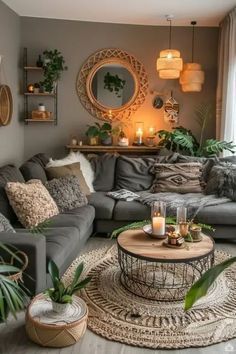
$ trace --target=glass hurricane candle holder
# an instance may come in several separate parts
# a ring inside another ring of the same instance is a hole
[[[143,145],[143,137],[144,127],[144,123],[142,122],[136,122],[135,129],[135,145]]]
[[[152,206],[151,212],[152,228],[152,234],[156,236],[161,236],[165,235],[165,225],[166,209],[166,205],[164,202],[158,201],[160,202],[154,202]]]
[[[178,207],[177,207],[176,224],[176,231],[180,233],[185,233],[186,226],[185,226],[187,219],[187,208],[182,206]]]

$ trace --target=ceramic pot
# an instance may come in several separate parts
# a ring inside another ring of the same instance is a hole
[[[54,312],[59,313],[63,313],[67,312],[68,308],[70,307],[70,303],[59,303],[52,301],[52,308]]]
[[[112,136],[108,136],[106,139],[102,139],[101,142],[101,144],[107,146],[111,146],[112,144]]]
[[[88,144],[94,146],[95,145],[99,145],[99,141],[98,137],[89,137],[88,140]]]

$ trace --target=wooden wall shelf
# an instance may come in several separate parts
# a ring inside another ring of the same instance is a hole
[[[134,146],[122,147],[117,145],[109,146],[97,145],[99,146],[83,145],[82,146],[76,145],[66,145],[66,148],[71,150],[72,151],[78,151],[86,153],[107,153],[105,152],[124,154],[145,154],[152,155],[158,154],[161,148],[161,147],[157,146],[153,147],[143,146]]]
[[[33,93],[25,92],[24,95],[27,96],[47,96],[54,97],[55,95],[55,93]]]
[[[55,122],[55,119],[26,119],[23,121],[28,122]]]
[[[24,66],[24,70],[32,70],[41,71],[44,69],[42,67],[30,66]]]

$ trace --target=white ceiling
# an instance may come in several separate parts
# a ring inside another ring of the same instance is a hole
[[[21,16],[27,16],[45,18],[76,20],[112,23],[151,25],[166,25],[165,14],[174,14],[173,25],[187,26],[191,20],[197,20],[199,26],[217,26],[221,20],[232,8],[236,6],[236,0],[89,0],[24,0],[3,0],[8,6]]]

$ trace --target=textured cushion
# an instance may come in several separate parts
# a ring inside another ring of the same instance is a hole
[[[117,157],[119,157],[115,154],[106,153],[106,154],[99,155],[91,158],[90,161],[95,174],[95,176],[93,184],[95,191],[110,191],[114,188],[115,180],[115,172]]]
[[[79,179],[75,176],[66,176],[55,179],[45,182],[45,186],[56,203],[58,207],[60,212],[62,212],[83,206],[87,204],[87,199],[83,192],[81,191],[80,186]]]
[[[90,190],[90,192],[94,192],[93,184],[94,178],[94,172],[90,163],[86,157],[82,154],[79,152],[69,152],[71,153],[64,158],[59,160],[54,160],[50,159],[50,160],[46,167],[55,167],[69,165],[76,162],[80,162],[80,167],[87,184]]]
[[[57,206],[47,190],[43,185],[41,181],[37,180],[31,180],[26,183],[12,182],[8,182],[5,189],[10,202],[21,224],[27,228],[31,228],[41,223],[46,220],[55,215],[59,213]]]
[[[94,192],[96,193],[92,193],[88,198],[89,204],[93,206],[95,210],[96,219],[111,220],[113,216],[113,212],[115,204],[115,200],[107,196],[106,197],[106,192]]]
[[[14,233],[16,232],[12,226],[9,221],[4,215],[0,213],[0,232],[10,232]]]
[[[47,154],[43,153],[39,153],[35,155],[28,160],[30,162],[32,162],[40,165],[44,168],[45,168],[49,161],[49,156]]]
[[[149,172],[155,162],[164,163],[168,161],[173,163],[176,158],[177,154],[167,156],[145,157],[133,157],[121,156],[117,159],[116,172],[116,178],[115,189],[127,189],[131,191],[139,191],[148,190],[152,185],[154,176]]]
[[[187,193],[201,193],[202,191],[201,181],[202,169],[202,164],[198,163],[186,163],[166,164],[162,164],[156,163],[153,167],[152,172],[155,173],[155,179],[151,191],[152,193],[164,192]]]
[[[236,165],[233,165],[229,163],[222,163],[213,167],[209,176],[209,177],[206,188],[206,194],[215,194],[219,196],[224,196],[229,198],[233,201],[236,201]]]
[[[45,170],[42,166],[41,164],[29,161],[26,161],[20,168],[20,170],[26,182],[27,181],[33,179],[39,179],[44,184],[47,180],[47,178]]]
[[[78,208],[59,214],[55,216],[50,219],[50,225],[53,227],[76,227],[82,235],[88,231],[92,224],[94,219],[95,213],[94,209],[91,205],[87,205],[82,207]]]
[[[12,223],[13,223],[17,221],[17,217],[9,203],[5,190],[6,183],[9,182],[24,182],[24,178],[19,170],[14,166],[10,165],[7,165],[0,168],[0,212]]]
[[[65,176],[72,175],[77,177],[79,181],[81,190],[85,195],[89,195],[90,194],[90,190],[86,182],[83,174],[80,167],[80,163],[76,161],[76,163],[55,167],[47,167],[46,170],[47,175],[49,180]]]
[[[203,181],[207,182],[210,172],[213,166],[217,163],[218,159],[213,157],[212,158],[200,157],[188,156],[182,155],[178,155],[177,163],[186,163],[197,162],[202,164],[202,177]]]

